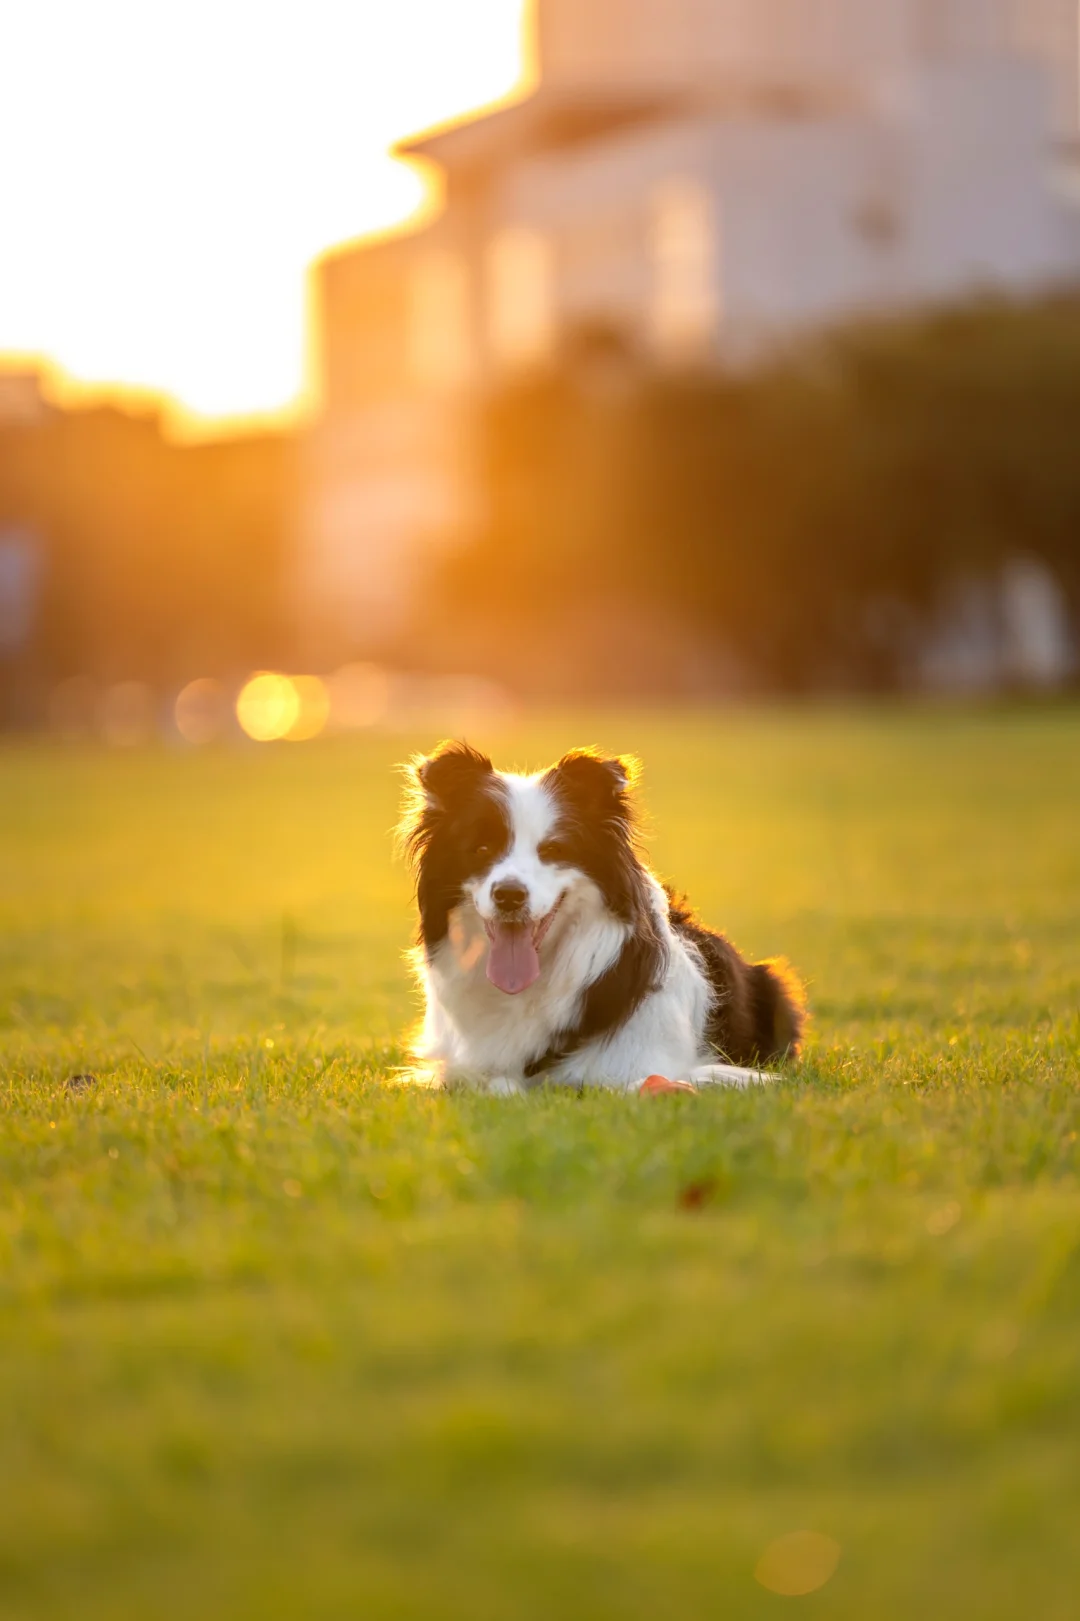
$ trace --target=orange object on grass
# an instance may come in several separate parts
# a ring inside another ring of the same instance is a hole
[[[695,1093],[696,1088],[688,1082],[675,1081],[661,1075],[654,1074],[648,1077],[641,1085],[639,1089],[640,1094],[648,1096],[676,1093]]]

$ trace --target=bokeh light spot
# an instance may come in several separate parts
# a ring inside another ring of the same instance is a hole
[[[150,740],[155,730],[155,698],[152,689],[145,683],[133,681],[119,683],[108,688],[102,699],[100,717],[101,734],[105,742],[112,747],[126,748],[135,747]]]
[[[244,685],[237,699],[236,710],[238,722],[247,736],[257,742],[269,742],[284,738],[298,721],[301,708],[300,697],[290,677],[274,672],[259,672]]]
[[[390,680],[386,671],[372,663],[353,663],[342,668],[329,679],[328,687],[333,725],[340,730],[362,729],[376,725],[385,719],[390,705]]]
[[[842,1551],[840,1545],[829,1537],[810,1531],[798,1531],[784,1536],[771,1543],[760,1558],[754,1572],[756,1581],[768,1591],[780,1596],[799,1597],[818,1591],[829,1582],[839,1566]]]
[[[298,701],[297,717],[284,736],[290,741],[306,741],[320,735],[326,727],[330,714],[330,697],[325,683],[316,676],[297,676],[290,680]]]
[[[226,719],[226,696],[219,682],[208,678],[201,678],[193,681],[183,688],[176,700],[174,711],[175,724],[180,735],[189,744],[200,746],[213,742],[222,734]]]
[[[962,1212],[958,1203],[951,1202],[943,1207],[931,1213],[926,1220],[926,1230],[931,1236],[938,1237],[944,1236],[952,1230],[960,1220]]]

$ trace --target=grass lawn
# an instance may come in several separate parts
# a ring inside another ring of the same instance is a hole
[[[576,742],[641,753],[654,864],[752,954],[787,953],[808,978],[815,1021],[805,1062],[774,1090],[651,1100],[543,1095],[506,1101],[387,1088],[415,1004],[399,959],[411,931],[406,875],[391,862],[395,761],[423,738],[123,756],[9,744],[0,750],[0,1607],[4,1621],[391,1617],[401,1621],[768,1617],[795,1606],[822,1617],[1073,1621],[1080,1600],[1080,711],[549,717],[489,741],[501,762],[539,765]]]

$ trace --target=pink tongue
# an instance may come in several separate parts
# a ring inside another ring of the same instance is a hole
[[[527,990],[540,976],[540,966],[531,926],[495,922],[490,929],[491,941],[487,966],[487,976],[490,982],[506,994],[515,995]]]

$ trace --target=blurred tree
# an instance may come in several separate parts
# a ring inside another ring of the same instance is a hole
[[[32,536],[40,558],[41,587],[32,640],[19,655],[40,701],[52,682],[79,675],[101,683],[140,680],[165,689],[200,675],[227,675],[282,660],[285,650],[284,572],[291,485],[291,441],[285,434],[261,434],[190,445],[173,444],[163,435],[157,415],[99,407],[66,411],[47,408],[0,424],[0,526]]]
[[[423,633],[434,659],[466,640],[474,663],[527,692],[651,692],[892,690],[913,681],[951,593],[966,580],[996,581],[1018,555],[1040,561],[1064,591],[1075,633],[1080,625],[1080,301],[1062,295],[1028,307],[991,302],[916,319],[852,326],[826,335],[752,374],[659,373],[608,346],[579,346],[552,372],[510,385],[488,400],[482,418],[484,522],[449,558],[424,610]]]

